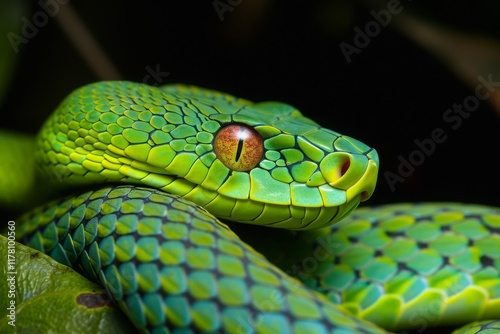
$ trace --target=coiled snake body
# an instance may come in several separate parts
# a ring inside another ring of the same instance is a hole
[[[228,333],[375,333],[450,324],[454,326],[481,319],[500,319],[500,209],[490,207],[452,204],[403,204],[359,209],[347,216],[374,192],[379,161],[375,150],[356,140],[319,126],[290,105],[274,102],[254,103],[225,94],[192,86],[172,85],[159,88],[128,82],[102,82],[80,88],[68,96],[41,129],[34,152],[40,178],[53,190],[86,185],[96,189],[39,207],[19,219],[18,235],[25,243],[82,272],[101,283],[138,329],[153,333],[223,332]],[[257,231],[255,247],[267,256],[263,257],[217,219],[277,228]],[[496,322],[485,322],[468,330],[495,328]]]

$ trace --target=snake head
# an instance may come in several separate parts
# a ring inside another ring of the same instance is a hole
[[[217,134],[224,133],[218,143],[219,135],[215,136],[214,147],[218,158],[232,170],[232,174],[221,187],[221,193],[230,197],[238,197],[245,201],[241,211],[253,219],[248,222],[262,221],[262,224],[275,227],[302,229],[321,227],[337,222],[372,195],[376,184],[379,160],[375,150],[355,139],[322,127],[312,120],[305,117],[294,107],[278,102],[264,102],[244,107],[230,117],[218,115],[214,117],[224,124]],[[235,160],[240,160],[248,169],[239,171],[232,167]],[[233,175],[244,173],[243,182],[228,183]],[[231,218],[240,221],[246,221],[245,216]],[[228,146],[228,141],[235,144]]]
[[[181,196],[203,207],[218,217],[234,221],[292,229],[304,229],[321,227],[337,222],[373,194],[377,178],[378,158],[375,150],[356,140],[320,126],[289,105],[276,102],[254,103],[222,93],[191,86],[173,85],[161,88],[129,82],[102,82],[82,87],[69,95],[45,124],[40,133],[36,155],[44,171],[63,183],[84,183],[121,182],[142,184]]]

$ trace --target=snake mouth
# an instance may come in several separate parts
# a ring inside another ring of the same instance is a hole
[[[369,159],[365,171],[361,176],[352,186],[347,189],[346,193],[347,197],[347,202],[359,195],[360,202],[364,202],[370,198],[374,192],[377,181],[378,171],[378,161],[373,159]]]
[[[336,162],[333,166],[326,164],[322,167],[330,167],[327,176],[338,175],[332,186],[329,184],[320,189],[325,193],[322,205],[310,205],[296,201],[289,205],[277,203],[265,203],[254,201],[244,201],[236,206],[241,208],[242,212],[235,210],[231,212],[232,217],[224,217],[230,220],[273,227],[299,230],[320,228],[331,225],[341,220],[358,207],[360,203],[369,199],[374,192],[378,173],[378,156],[375,150],[370,149],[364,153],[350,154],[338,151],[330,162]],[[254,207],[257,208],[251,218],[245,217]],[[305,193],[300,198],[307,198],[309,194]],[[340,164],[338,158],[345,159]],[[327,194],[335,194],[329,198]]]

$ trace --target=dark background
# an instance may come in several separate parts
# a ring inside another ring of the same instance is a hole
[[[498,115],[489,104],[483,103],[456,131],[441,119],[446,110],[473,93],[445,64],[401,34],[390,25],[382,29],[359,54],[352,55],[352,62],[348,64],[339,46],[341,42],[353,44],[355,26],[362,28],[373,19],[370,15],[370,7],[353,1],[325,1],[243,0],[224,13],[221,21],[212,1],[201,2],[183,1],[124,1],[75,1],[70,3],[95,37],[124,79],[142,82],[148,73],[148,68],[169,72],[161,84],[177,82],[199,85],[224,91],[252,100],[279,100],[293,105],[324,126],[356,138],[377,149],[381,160],[379,183],[375,194],[367,204],[407,201],[459,201],[498,205],[500,124]],[[92,71],[61,29],[56,18],[52,18],[27,43],[20,46],[15,73],[0,110],[3,119],[1,127],[35,133],[44,119],[71,90],[102,78]],[[456,31],[470,32],[495,38],[500,31],[495,6],[486,1],[445,1],[435,4],[431,1],[402,1],[406,12],[447,26]],[[384,177],[385,172],[397,173],[399,163],[398,156],[408,157],[416,148],[413,140],[429,138],[433,129],[442,127],[448,138],[402,183],[397,183],[392,192]],[[29,20],[42,7],[34,0],[26,16]]]

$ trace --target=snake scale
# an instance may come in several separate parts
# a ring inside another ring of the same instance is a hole
[[[500,208],[450,203],[396,204],[353,210],[374,193],[379,161],[375,150],[354,139],[322,127],[289,105],[276,102],[255,103],[219,92],[186,85],[150,86],[122,81],[94,83],[76,90],[65,99],[41,129],[34,147],[28,145],[35,158],[38,194],[83,188],[77,195],[55,200],[32,210],[19,219],[18,237],[24,242],[100,283],[140,331],[154,333],[373,333],[409,330],[421,332],[433,326],[457,326],[481,320],[462,329],[462,333],[493,332],[500,328],[500,276]],[[228,226],[239,232],[239,238]]]

